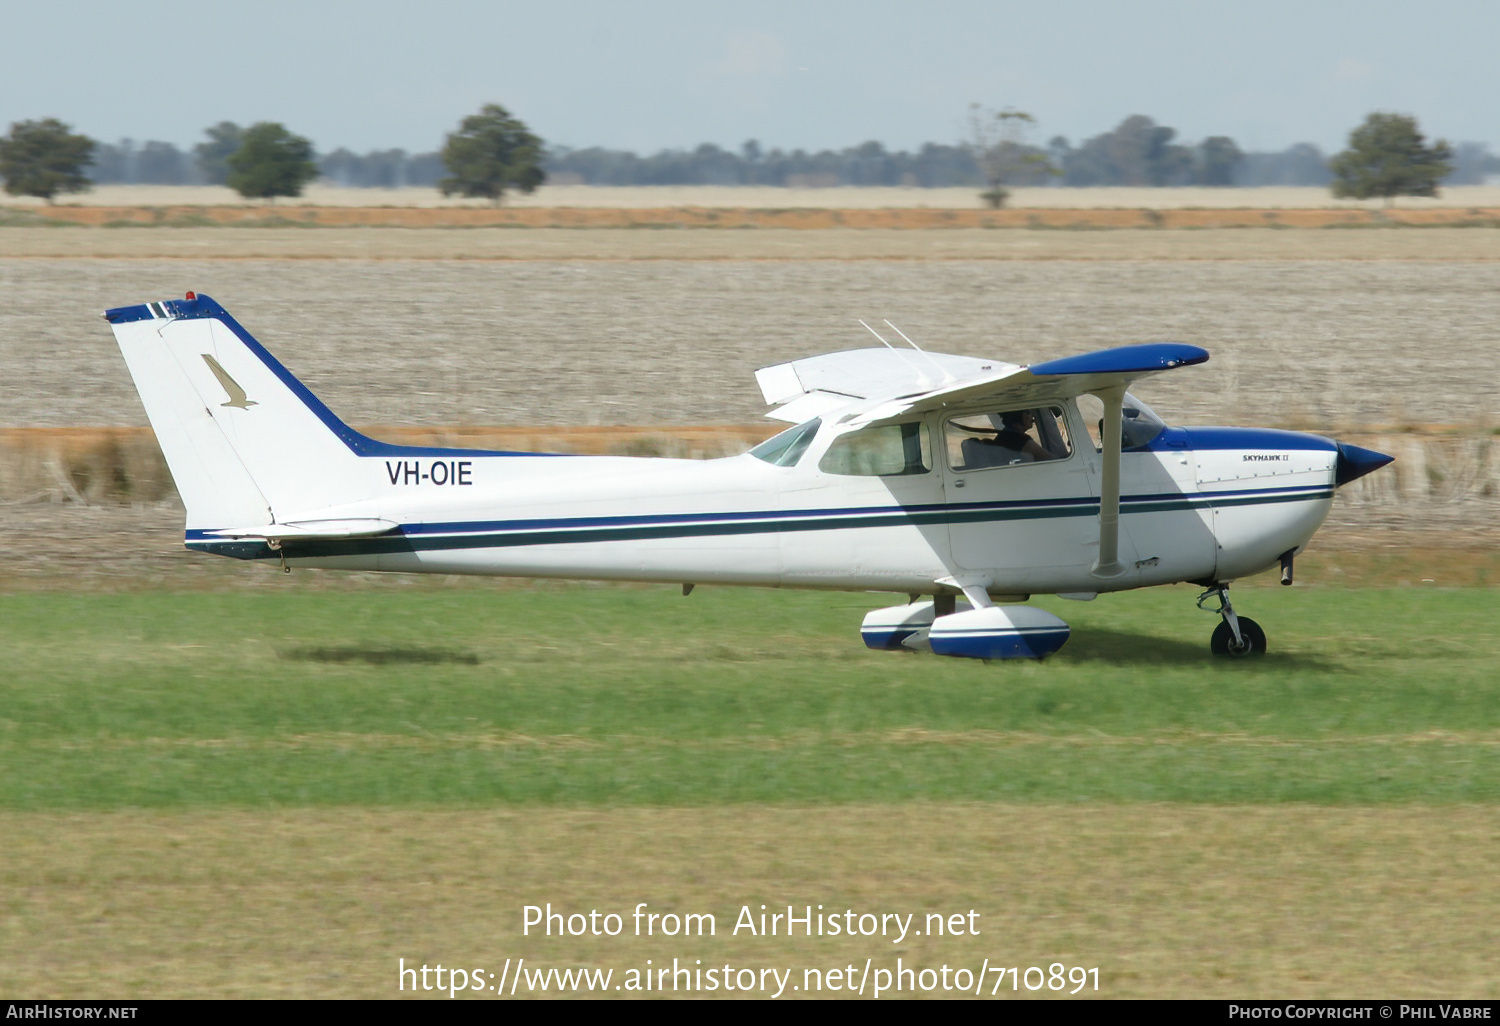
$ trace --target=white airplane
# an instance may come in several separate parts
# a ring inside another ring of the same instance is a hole
[[[743,455],[710,460],[570,456],[389,445],[348,428],[211,297],[188,296],[106,311],[186,509],[185,545],[193,550],[293,567],[682,583],[685,595],[697,583],[901,592],[911,601],[869,613],[861,630],[867,646],[988,659],[1047,656],[1069,637],[1066,622],[1025,602],[1036,593],[1086,601],[1102,593],[1180,582],[1196,582],[1221,616],[1210,650],[1228,656],[1264,653],[1265,633],[1229,603],[1229,582],[1281,565],[1283,584],[1291,584],[1293,561],[1327,517],[1336,488],[1390,462],[1392,457],[1311,434],[1261,429],[1169,427],[1125,388],[1140,377],[1207,361],[1206,350],[1180,343],[1133,345],[1025,366],[890,346],[835,353],[764,368],[755,374],[773,417],[796,424]]]

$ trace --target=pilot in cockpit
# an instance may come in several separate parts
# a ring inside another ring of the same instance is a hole
[[[1030,434],[1036,425],[1035,410],[1022,410],[1005,413],[1001,416],[1002,427],[988,443],[1012,451],[1036,461],[1050,460],[1056,458]]]

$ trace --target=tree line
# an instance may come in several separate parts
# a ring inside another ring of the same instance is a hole
[[[184,150],[168,142],[121,139],[116,143],[96,143],[93,166],[87,171],[87,178],[96,184],[226,185],[228,169],[222,166],[222,158],[211,159],[206,166],[201,155],[204,145]],[[440,152],[410,153],[403,149],[378,150],[360,154],[343,147],[313,157],[319,177],[342,187],[399,188],[411,186],[435,187],[446,172]]]
[[[1500,159],[1479,143],[1426,145],[1412,117],[1375,113],[1350,135],[1350,150],[1331,158],[1307,142],[1279,152],[1243,152],[1230,137],[1214,136],[1193,145],[1177,141],[1177,131],[1141,114],[1128,117],[1113,129],[1074,144],[1060,135],[1039,146],[1026,139],[1035,119],[1023,112],[970,107],[971,139],[954,144],[927,143],[916,151],[889,151],[877,140],[839,150],[765,149],[754,139],[732,152],[709,142],[690,150],[663,150],[645,157],[623,149],[548,147],[503,107],[491,104],[463,121],[438,152],[411,154],[398,148],[359,154],[344,148],[319,156],[309,141],[272,122],[245,127],[226,121],[205,129],[205,140],[186,152],[164,141],[96,143],[54,120],[17,123],[0,143],[0,172],[10,193],[46,196],[86,189],[92,183],[229,185],[251,199],[299,195],[304,185],[318,178],[349,187],[435,187],[449,194],[485,197],[498,202],[507,189],[529,192],[542,182],[609,186],[698,185],[982,187],[981,199],[993,206],[1003,205],[1010,186],[1319,186],[1359,190],[1401,188],[1400,194],[1430,195],[1438,184],[1477,184],[1500,172]],[[1422,184],[1383,171],[1372,177],[1355,166],[1378,151],[1417,168]]]
[[[137,152],[133,144],[102,148],[56,119],[13,123],[9,135],[0,139],[0,177],[8,194],[37,196],[51,203],[58,194],[86,191],[105,174],[122,168],[132,182],[141,183],[143,168],[168,184],[225,184],[247,198],[272,200],[279,196],[299,196],[304,186],[329,170],[383,175],[386,180],[369,184],[401,185],[408,168],[403,150],[387,151],[362,158],[342,149],[318,161],[311,142],[270,121],[243,128],[227,120],[205,130],[207,140],[194,147],[191,162],[171,144],[149,142]],[[448,135],[442,152],[418,165],[425,174],[436,164],[448,173],[432,182],[443,194],[486,198],[498,203],[508,189],[530,194],[545,178],[542,141],[502,107],[490,103],[461,123],[458,130]]]
[[[691,150],[666,149],[644,156],[624,149],[547,147],[541,165],[551,183],[609,186],[694,185],[973,187],[984,184],[984,175],[971,145],[928,143],[915,150],[890,151],[876,140],[838,150],[766,149],[752,139],[734,151],[707,142]],[[1174,131],[1143,116],[1133,116],[1111,131],[1073,145],[1063,136],[1023,150],[1047,159],[1061,174],[1033,170],[1012,182],[1019,186],[1329,186],[1334,178],[1329,155],[1312,143],[1298,143],[1280,151],[1244,152],[1230,138],[1214,137],[1192,146],[1171,142]],[[202,155],[206,143],[184,151],[168,142],[97,143],[87,179],[98,184],[223,185],[227,176],[218,159],[205,168]],[[437,187],[447,172],[440,152],[412,153],[400,148],[357,153],[342,147],[313,157],[320,178],[333,186],[365,188]],[[1500,173],[1500,158],[1483,143],[1465,142],[1454,147],[1451,172],[1441,180],[1445,185],[1476,185]]]

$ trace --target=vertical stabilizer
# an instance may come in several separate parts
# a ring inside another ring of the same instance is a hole
[[[188,298],[113,309],[106,313],[187,510],[187,529],[211,529],[278,522],[290,515],[367,498],[368,477],[359,472],[359,445],[379,446],[342,423],[210,297],[189,294]]]

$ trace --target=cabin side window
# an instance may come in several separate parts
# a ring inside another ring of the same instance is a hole
[[[749,450],[749,454],[775,466],[786,467],[795,466],[817,433],[821,425],[821,419],[816,418],[779,433]]]
[[[1029,463],[1062,460],[1072,455],[1072,445],[1062,407],[1048,406],[1036,408],[967,414],[950,419],[945,426],[946,447],[950,466],[956,472]]]
[[[819,464],[819,469],[825,473],[852,476],[891,476],[921,474],[931,470],[930,446],[921,422],[909,422],[862,429],[835,438]]]

